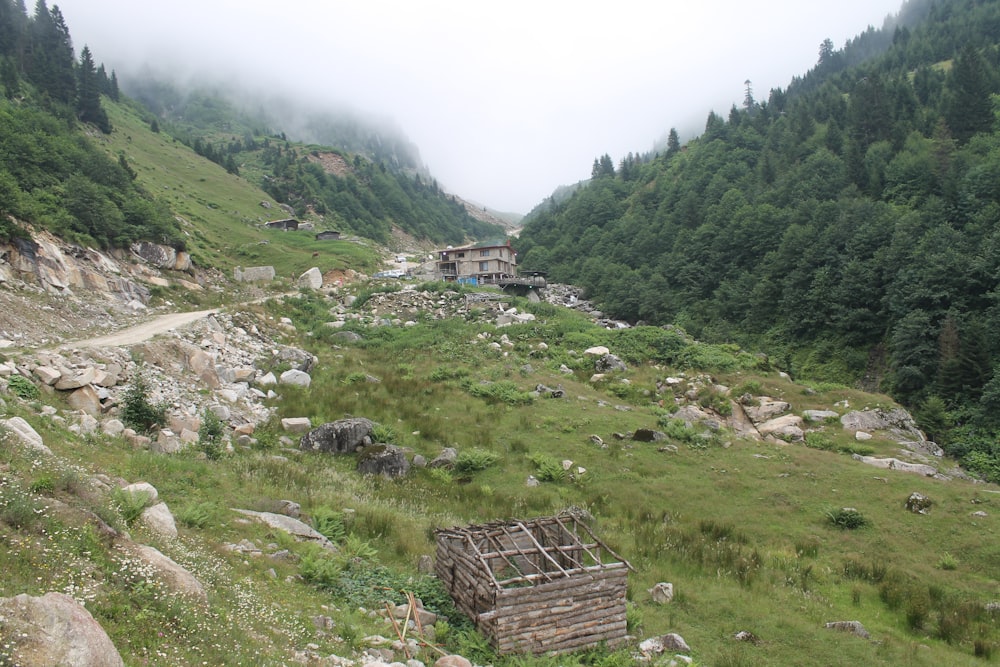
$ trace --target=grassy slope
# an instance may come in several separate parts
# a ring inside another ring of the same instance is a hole
[[[105,98],[104,103],[115,130],[109,137],[98,135],[94,137],[113,156],[124,154],[141,182],[151,193],[167,202],[174,213],[180,217],[192,256],[198,266],[219,268],[230,275],[234,266],[274,265],[279,277],[297,276],[314,265],[323,271],[348,268],[370,272],[378,266],[376,251],[371,247],[345,241],[317,242],[311,232],[284,233],[260,228],[260,224],[286,215],[268,195],[247,180],[228,173],[221,167],[201,157],[165,133],[153,133],[146,122],[129,106],[115,104]],[[259,205],[264,200],[272,204],[268,210]]]
[[[329,305],[318,299],[299,299],[269,311],[289,315],[308,336],[297,341],[321,356],[310,390],[283,388],[279,416],[309,416],[315,424],[349,415],[367,416],[393,431],[392,440],[430,458],[446,446],[491,451],[499,460],[485,470],[465,475],[416,470],[402,482],[360,478],[350,457],[323,457],[278,450],[280,431],[274,423],[257,430],[258,446],[212,462],[189,455],[165,457],[131,449],[116,439],[95,436],[84,442],[61,425],[26,414],[56,452],[77,467],[153,483],[178,517],[204,516],[181,524],[181,541],[157,544],[211,585],[211,611],[183,610],[133,584],[122,584],[118,565],[104,563],[99,544],[50,523],[14,529],[0,522],[0,567],[6,572],[0,595],[76,587],[84,591],[88,579],[74,563],[83,552],[107,581],[90,607],[131,662],[145,656],[153,665],[208,659],[212,664],[281,663],[288,649],[315,640],[324,652],[348,653],[361,636],[389,629],[354,612],[355,605],[298,580],[299,563],[221,553],[218,546],[248,537],[306,553],[279,535],[235,521],[228,507],[266,508],[284,497],[301,503],[306,516],[355,509],[349,535],[378,549],[378,560],[412,574],[419,555],[433,553],[433,529],[512,516],[532,518],[577,504],[596,515],[595,530],[638,569],[630,578],[633,632],[642,637],[677,631],[689,642],[700,665],[974,665],[972,637],[993,646],[1000,635],[981,607],[1000,596],[995,487],[957,480],[941,481],[863,466],[842,454],[793,445],[746,442],[726,436],[702,443],[679,440],[677,453],[658,452],[659,445],[616,440],[613,434],[656,425],[664,411],[651,401],[656,381],[679,370],[636,363],[626,374],[632,385],[591,386],[589,365],[557,340],[560,331],[576,331],[574,342],[615,343],[614,333],[581,327],[574,313],[547,316],[548,323],[504,329],[515,343],[505,356],[489,350],[475,335],[483,331],[501,335],[488,324],[428,320],[410,329],[372,329],[360,345],[334,345],[322,323]],[[816,394],[772,374],[731,373],[714,378],[735,387],[757,381],[764,392],[790,401],[795,412],[847,400],[854,406],[885,404],[887,399],[837,387],[820,387]],[[79,503],[71,482],[0,447],[21,487]],[[468,389],[484,380],[513,382],[521,390],[563,384],[568,397],[517,405],[473,398]],[[579,479],[525,486],[538,454],[588,469]],[[849,532],[828,525],[826,512],[845,506],[859,508],[872,526]],[[822,629],[824,622],[855,619],[863,622],[875,642]],[[667,606],[654,606],[645,590],[661,580],[674,582],[678,598]],[[319,612],[335,617],[338,638],[317,638],[309,619]],[[935,501],[929,516],[910,514],[902,503],[915,490]],[[939,638],[941,626],[966,614],[966,637],[951,644]],[[830,423],[823,430],[834,446],[856,446],[852,438]],[[41,552],[16,548],[45,537],[40,528],[57,537]],[[732,641],[731,636],[744,629],[762,639],[759,646]],[[866,579],[846,576],[845,567],[886,572]],[[876,440],[869,444],[880,455],[896,454],[894,443]],[[151,631],[173,613],[177,617],[164,636]],[[451,649],[471,653],[473,644],[453,636]],[[948,553],[957,561],[955,570],[938,567]],[[248,638],[236,646],[227,638],[237,630]],[[576,369],[571,377],[557,371],[563,362]],[[603,449],[590,442],[595,433],[610,445]],[[974,600],[976,615],[956,602]],[[367,588],[393,585],[374,577]],[[977,508],[988,511],[986,519],[969,516]],[[91,500],[103,517],[115,514]],[[39,552],[53,565],[40,566]],[[364,382],[365,373],[382,381]]]

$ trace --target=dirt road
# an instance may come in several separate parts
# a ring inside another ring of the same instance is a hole
[[[168,314],[160,316],[148,322],[108,335],[77,341],[71,341],[58,345],[59,349],[81,348],[111,346],[126,346],[140,343],[157,335],[193,322],[218,312],[219,309],[206,310]]]

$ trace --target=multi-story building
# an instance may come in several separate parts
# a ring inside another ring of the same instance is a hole
[[[508,239],[500,242],[492,241],[459,248],[449,248],[437,251],[438,256],[437,269],[445,281],[467,282],[477,284],[494,284],[516,276],[516,255]]]

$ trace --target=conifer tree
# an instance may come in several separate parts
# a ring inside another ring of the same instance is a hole
[[[28,51],[25,58],[25,68],[32,82],[55,102],[72,106],[76,96],[76,82],[72,42],[63,17],[57,6],[49,10],[44,0],[38,0],[28,36]]]
[[[81,55],[78,71],[77,117],[84,122],[92,123],[106,134],[111,133],[111,125],[106,113],[101,105],[99,80],[92,56],[88,46],[84,46]]]
[[[948,123],[953,135],[960,143],[964,143],[976,133],[990,130],[993,122],[991,95],[993,91],[986,62],[976,49],[967,45],[956,60],[948,81],[953,97],[947,115]]]

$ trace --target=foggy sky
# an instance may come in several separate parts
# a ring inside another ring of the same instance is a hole
[[[558,187],[589,177],[594,158],[608,152],[616,163],[628,152],[646,152],[674,126],[684,142],[702,130],[710,109],[725,116],[733,104],[742,104],[748,78],[757,99],[766,101],[770,88],[783,87],[817,63],[819,44],[829,37],[838,49],[870,25],[880,29],[886,16],[898,12],[903,0],[604,0],[511,0],[488,2],[480,0],[170,0],[48,0],[61,8],[78,52],[88,44],[96,61],[124,76],[146,62],[182,75],[213,75],[287,93],[311,103],[334,104],[393,119],[413,143],[440,184],[453,193],[499,210],[527,212]]]

